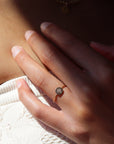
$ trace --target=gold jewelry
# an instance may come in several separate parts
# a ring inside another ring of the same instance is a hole
[[[56,0],[56,2],[62,5],[62,11],[66,14],[68,14],[70,10],[70,6],[79,2],[81,0]]]
[[[64,93],[63,89],[68,86],[64,85],[61,89],[61,87],[56,88],[56,90],[55,91],[57,95],[54,97],[53,101],[56,102],[57,101],[57,97],[61,97]]]

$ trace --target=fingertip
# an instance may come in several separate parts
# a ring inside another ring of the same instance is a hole
[[[25,89],[27,90],[29,88],[25,80],[21,79],[20,79],[16,81],[16,86],[19,90],[20,88]]]
[[[22,84],[21,80],[17,80],[16,82],[16,86],[18,89],[21,88]]]
[[[24,49],[20,46],[13,46],[11,50],[11,51],[13,58],[14,58]]]
[[[42,23],[41,23],[40,27],[42,31],[44,31],[51,25],[53,24],[50,22],[44,22]]]
[[[16,86],[18,90],[18,93],[19,99],[23,102],[26,98],[27,100],[26,93],[27,95],[32,92],[30,90],[28,86],[28,85],[25,80],[21,79],[20,79],[16,81]]]
[[[28,42],[29,39],[33,34],[34,33],[36,32],[32,30],[29,30],[25,32],[25,38]]]

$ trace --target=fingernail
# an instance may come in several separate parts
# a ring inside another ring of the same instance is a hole
[[[19,88],[23,85],[22,84],[20,80],[17,80],[16,83],[16,87]]]
[[[25,32],[25,39],[27,40],[31,37],[34,32],[33,30],[29,30]]]
[[[44,30],[50,25],[53,24],[49,22],[45,22],[41,24],[41,29]]]
[[[13,48],[12,46],[11,53],[12,51],[12,56],[15,58],[20,52],[23,48],[20,46],[14,46]]]

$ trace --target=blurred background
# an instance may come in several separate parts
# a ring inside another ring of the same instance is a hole
[[[80,38],[81,39],[87,42],[92,41],[90,40],[100,42],[106,44],[114,44],[114,1],[112,0],[82,0],[77,4],[72,5],[69,14],[67,14],[63,13],[61,9],[62,5],[57,4],[56,0],[13,0],[16,6],[24,17],[30,24],[35,30],[39,31],[39,26],[41,22],[45,21],[49,21],[55,23],[69,31]]]

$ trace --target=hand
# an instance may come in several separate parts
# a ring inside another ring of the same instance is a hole
[[[102,44],[94,42],[92,42],[91,41],[90,46],[98,52],[102,54],[104,56],[110,60],[114,62],[114,45],[109,46],[107,45]]]
[[[64,84],[68,86],[64,88],[64,94],[60,97],[58,97],[56,103],[62,110],[58,110],[50,106],[45,105],[41,101],[36,98],[28,86],[25,81],[21,80],[17,81],[17,85],[20,99],[23,103],[36,119],[40,120],[51,127],[58,131],[62,133],[74,141],[80,144],[114,144],[114,124],[113,126],[114,118],[114,87],[114,65],[108,61],[103,57],[90,48],[84,43],[79,40],[67,32],[61,29],[54,24],[46,23],[41,24],[41,30],[44,35],[47,39],[33,31],[28,31],[25,35],[26,39],[35,53],[49,70],[53,72],[53,75],[48,71],[43,68],[37,63],[26,53],[22,47],[16,46],[12,48],[13,57],[24,72],[35,85],[40,88],[53,100],[56,95],[55,90],[58,87],[62,87]]]

